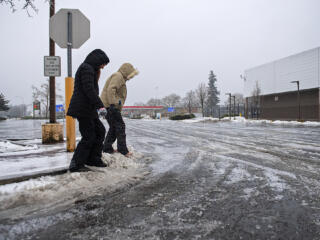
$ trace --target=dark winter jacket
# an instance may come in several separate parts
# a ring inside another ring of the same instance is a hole
[[[89,54],[85,60],[80,66],[77,71],[75,77],[75,81],[73,94],[70,103],[68,110],[67,115],[75,118],[79,118],[88,117],[88,118],[97,117],[97,109],[105,107],[99,97],[99,88],[98,84],[99,72],[100,71],[99,66],[110,63],[106,54],[100,49],[96,49]]]

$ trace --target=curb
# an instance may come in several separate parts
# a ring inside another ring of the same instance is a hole
[[[22,176],[17,175],[5,176],[2,178],[0,178],[0,185],[3,185],[12,183],[16,183],[32,179],[37,178],[44,176],[51,176],[60,175],[68,172],[68,168],[62,168],[51,171],[43,171],[35,173],[31,173],[30,175],[26,175]]]

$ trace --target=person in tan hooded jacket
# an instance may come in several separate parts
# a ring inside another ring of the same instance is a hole
[[[109,125],[109,130],[105,139],[103,148],[103,152],[110,153],[114,153],[115,151],[111,145],[117,140],[117,151],[126,156],[130,156],[131,154],[128,150],[126,145],[126,141],[125,124],[121,115],[121,111],[126,99],[127,95],[127,91],[126,82],[135,76],[139,73],[130,63],[124,63],[117,72],[113,74],[107,79],[100,97],[103,103],[107,110],[107,114],[106,119]]]

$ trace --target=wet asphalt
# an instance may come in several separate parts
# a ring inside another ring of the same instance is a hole
[[[127,120],[127,135],[129,144],[153,161],[145,164],[151,173],[140,181],[113,192],[106,191],[81,201],[77,201],[70,206],[43,213],[38,212],[25,217],[4,220],[0,225],[0,239],[162,239],[166,240],[181,239],[320,239],[320,177],[319,173],[320,161],[320,127],[279,126],[267,124],[239,123],[222,122],[218,123],[191,123],[161,121]]]

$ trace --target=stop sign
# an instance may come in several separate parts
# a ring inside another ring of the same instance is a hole
[[[68,12],[72,13],[72,48],[78,48],[85,42],[90,38],[90,21],[86,17],[80,10],[76,9],[60,9],[55,15],[50,18],[49,27],[49,34],[52,39],[62,48],[67,48],[68,44]]]

